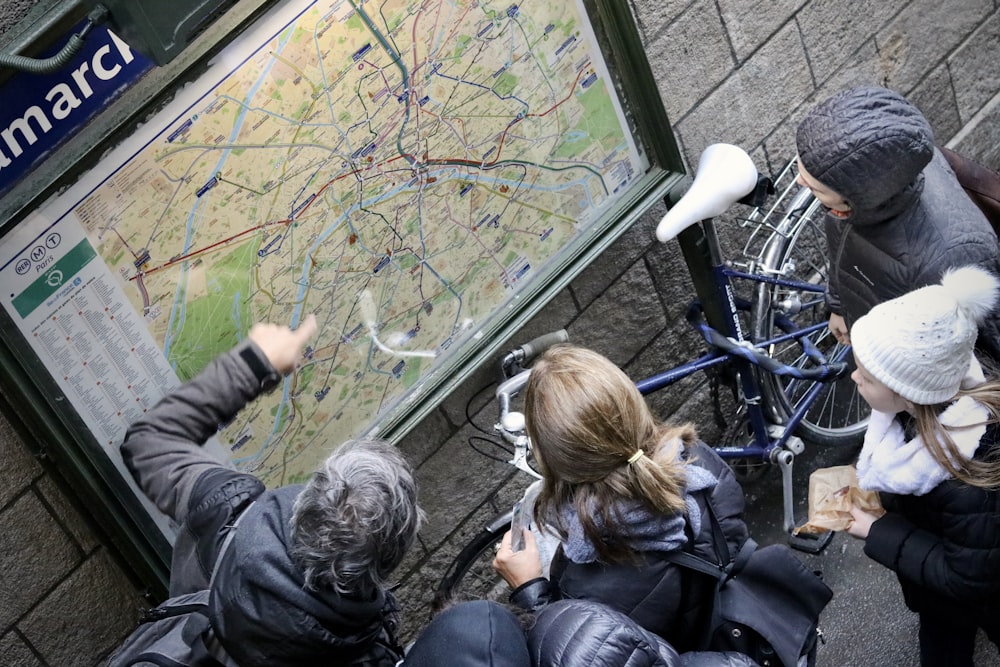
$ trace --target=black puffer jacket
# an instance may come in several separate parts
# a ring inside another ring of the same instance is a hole
[[[1000,628],[1000,491],[976,488],[953,479],[942,483],[923,496],[880,494],[888,513],[873,523],[864,549],[868,556],[896,572],[908,607],[914,611],[944,615],[978,624],[990,623]],[[987,456],[996,454],[1000,445],[1000,428],[991,424],[982,440],[975,458],[981,460]]]
[[[528,632],[528,646],[534,667],[558,667],[582,665],[599,665],[607,667],[752,667],[757,664],[744,654],[732,652],[697,652],[678,655],[674,649],[660,637],[645,630],[626,616],[602,604],[583,600],[566,600],[549,604],[538,614]]]
[[[847,219],[826,215],[826,232],[831,258],[828,303],[832,311],[843,316],[849,327],[876,304],[929,284],[938,283],[945,269],[974,263],[999,274],[997,239],[988,221],[964,192],[942,154],[935,149],[932,129],[918,109],[899,95],[885,88],[868,86],[843,91],[815,107],[798,126],[796,141],[800,162],[813,177],[845,198],[853,210]],[[1000,323],[996,314],[981,327],[980,347],[1000,360]]]
[[[584,600],[567,600],[553,603],[543,608],[534,621],[528,633],[528,645],[534,667],[556,667],[564,665],[610,665],[636,667],[679,667],[681,661],[676,651],[660,637],[639,627],[634,621],[604,605]]]
[[[638,553],[638,562],[625,564],[575,563],[566,558],[561,547],[556,551],[550,570],[550,580],[538,579],[525,583],[512,593],[511,602],[525,609],[536,610],[557,599],[583,599],[601,602],[635,620],[640,626],[664,638],[680,652],[693,650],[692,640],[698,636],[694,629],[708,621],[715,580],[667,561],[657,552]],[[695,463],[711,472],[719,481],[708,497],[729,544],[730,553],[735,554],[749,535],[743,519],[744,501],[742,490],[731,470],[713,450],[701,442],[690,448],[688,455]],[[714,562],[718,561],[712,541],[712,522],[706,507],[701,507],[701,528],[690,546],[696,554]],[[699,503],[706,494],[697,493]]]

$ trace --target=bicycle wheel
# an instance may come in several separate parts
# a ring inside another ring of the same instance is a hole
[[[829,255],[822,223],[823,209],[808,190],[792,188],[790,192],[790,200],[780,221],[776,224],[761,256],[760,272],[813,285],[827,284]],[[860,396],[849,373],[834,381],[825,384],[809,407],[797,429],[798,436],[821,445],[856,445],[862,441],[871,409]],[[780,336],[787,329],[804,328],[828,320],[822,295],[782,286],[761,283],[751,312],[753,340],[764,340]],[[786,422],[816,382],[760,372],[760,382],[765,403],[778,423]],[[808,340],[829,360],[841,359],[853,366],[853,358],[835,339],[825,326],[807,336]],[[785,364],[804,368],[813,364],[798,341],[792,340],[771,345],[767,353]]]
[[[486,599],[506,603],[511,590],[504,580],[495,571],[492,566],[496,550],[509,526],[510,519],[507,515],[506,522],[495,521],[489,526],[483,528],[458,554],[447,569],[434,595],[433,605],[434,611],[439,611],[451,601],[457,602],[476,599]]]

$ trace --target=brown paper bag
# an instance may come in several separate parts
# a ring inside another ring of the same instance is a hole
[[[864,510],[880,515],[884,513],[877,492],[860,490],[858,483],[855,466],[847,465],[817,469],[810,475],[809,486],[809,506],[807,523],[797,528],[794,532],[814,533],[846,530],[852,520],[850,509],[854,504]]]

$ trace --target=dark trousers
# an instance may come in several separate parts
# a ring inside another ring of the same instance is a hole
[[[973,657],[978,625],[966,620],[926,613],[920,613],[919,642],[921,667],[974,667]],[[1000,629],[994,619],[984,629],[992,642],[1000,648]]]

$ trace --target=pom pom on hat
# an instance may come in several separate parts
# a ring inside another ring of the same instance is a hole
[[[924,287],[878,305],[854,324],[850,333],[854,353],[860,364],[874,377],[901,396],[917,404],[932,405],[947,401],[956,395],[971,364],[979,324],[994,307],[1000,292],[1000,279],[973,265],[947,271],[940,284]]]

